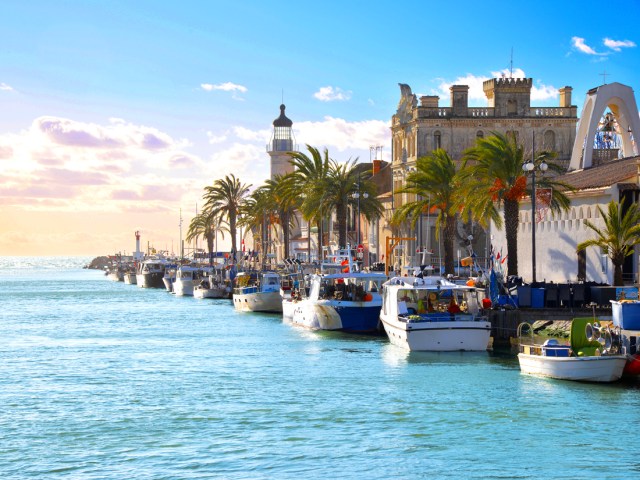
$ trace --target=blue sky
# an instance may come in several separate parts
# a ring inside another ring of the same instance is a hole
[[[626,84],[638,91],[640,66],[637,30],[640,2],[625,2],[607,7],[601,2],[455,2],[455,10],[440,2],[343,2],[179,1],[5,1],[0,18],[0,203],[0,254],[96,254],[130,249],[135,229],[161,249],[177,242],[179,209],[187,222],[200,200],[203,187],[230,172],[256,186],[269,176],[266,146],[283,97],[299,145],[327,146],[332,158],[370,160],[369,145],[383,145],[383,159],[390,157],[389,122],[400,98],[398,83],[408,83],[416,94],[438,94],[442,106],[448,105],[450,84],[470,84],[471,106],[486,106],[480,82],[509,71],[534,79],[533,105],[558,106],[557,88],[573,86],[573,103],[581,108],[587,90],[606,81]]]

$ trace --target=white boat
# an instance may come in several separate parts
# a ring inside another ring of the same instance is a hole
[[[125,284],[136,285],[137,282],[136,275],[135,271],[128,271],[124,273],[124,282]]]
[[[178,266],[177,264],[166,264],[165,269],[162,281],[166,291],[169,292],[173,292],[173,284],[176,278],[176,274]]]
[[[228,298],[229,292],[230,291],[229,286],[225,284],[224,279],[223,270],[213,270],[201,279],[200,283],[194,287],[193,296],[196,298],[211,298],[215,299]]]
[[[247,272],[242,272],[238,274],[235,280],[236,286],[233,290],[233,301],[234,307],[237,311],[250,312],[269,312],[278,313],[282,312],[282,300],[280,294],[280,275],[275,272],[267,271],[258,273],[253,275]]]
[[[294,290],[289,298],[283,297],[282,304],[283,320],[293,324],[316,330],[338,330],[353,333],[374,333],[379,331],[379,319],[382,300],[380,293],[383,283],[387,280],[387,276],[380,272],[358,272],[357,264],[352,261],[354,257],[350,249],[342,249],[328,262],[322,265],[322,271],[308,277],[308,296],[305,288]],[[333,271],[337,273],[323,273]]]
[[[600,328],[596,323],[595,330],[590,318],[577,318],[572,320],[570,340],[570,345],[561,344],[557,339],[549,339],[540,345],[533,342],[533,331],[529,325],[525,323],[520,325],[518,329],[519,347],[518,362],[522,373],[547,377],[557,379],[590,382],[612,382],[621,378],[627,361],[627,355],[619,354],[619,335],[610,331],[608,327]],[[523,326],[529,326],[531,336],[529,342],[527,336],[522,335]],[[602,340],[594,338],[592,332],[596,330],[603,332]]]
[[[413,351],[484,351],[488,349],[490,339],[491,325],[480,305],[477,288],[452,283],[441,277],[429,276],[423,278],[411,276],[412,277],[395,277],[384,284],[383,303],[380,318],[391,343]]]
[[[142,261],[139,266],[139,270],[136,275],[136,283],[138,287],[145,288],[164,288],[163,278],[165,269],[167,263],[166,259],[157,257],[152,257]]]
[[[199,284],[202,276],[202,268],[194,265],[185,264],[177,267],[175,279],[173,282],[173,293],[177,296],[193,296],[195,286]]]

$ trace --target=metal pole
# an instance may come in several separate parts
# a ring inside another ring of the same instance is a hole
[[[535,283],[536,281],[536,235],[535,237],[536,229],[536,220],[535,216],[536,208],[536,185],[535,164],[532,173],[532,194],[531,198],[532,210],[532,269],[532,282]]]

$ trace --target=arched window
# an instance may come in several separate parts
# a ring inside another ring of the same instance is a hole
[[[555,151],[556,147],[555,146],[555,133],[551,130],[547,130],[544,134],[543,145],[543,149],[551,151]]]
[[[476,138],[483,138],[484,136],[483,132],[480,130],[479,129],[476,133]]]
[[[441,148],[441,132],[439,131],[435,131],[434,134],[434,150],[437,149]]]
[[[516,100],[510,98],[507,102],[507,115],[509,116],[513,116],[517,115],[517,104]]]

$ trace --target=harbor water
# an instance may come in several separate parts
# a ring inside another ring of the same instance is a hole
[[[409,353],[388,343],[385,338],[310,331],[284,324],[278,315],[235,313],[230,300],[201,300],[109,281],[103,272],[81,269],[91,258],[47,258],[1,257],[0,268],[0,479],[196,479],[200,478],[253,479],[335,478],[348,479],[494,478],[619,479],[640,475],[640,451],[636,448],[639,428],[640,386],[635,380],[606,385],[572,383],[521,375],[514,355],[489,353]]]

